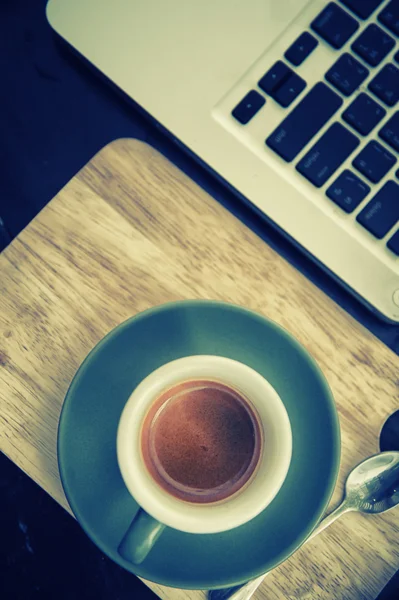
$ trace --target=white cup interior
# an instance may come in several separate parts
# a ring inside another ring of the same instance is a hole
[[[243,363],[219,356],[200,356],[196,355],[175,360],[162,366],[145,378],[132,393],[125,406],[119,424],[117,436],[117,453],[119,466],[127,488],[140,506],[151,516],[167,526],[190,533],[215,533],[234,528],[254,518],[273,500],[286,478],[292,454],[292,437],[289,419],[283,403],[274,388],[257,372]],[[176,498],[164,490],[154,481],[143,462],[140,441],[142,423],[152,403],[166,388],[183,381],[198,378],[214,379],[231,386],[248,398],[259,415],[264,437],[264,442],[256,473],[247,486],[237,494],[218,503],[200,504],[190,503]]]

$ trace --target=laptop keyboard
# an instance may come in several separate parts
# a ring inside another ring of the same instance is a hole
[[[350,39],[359,27],[359,23],[337,4],[330,2],[326,7],[314,20],[311,24],[312,31],[314,31],[335,49],[341,49],[344,44]]]
[[[269,100],[288,110],[286,115],[265,140],[266,146],[286,162],[294,164],[297,172],[318,189],[326,185],[325,196],[348,215],[359,209],[353,220],[376,239],[388,238],[384,242],[392,256],[399,256],[399,230],[389,236],[399,221],[399,169],[395,172],[399,147],[399,112],[394,111],[399,99],[399,53],[397,43],[399,36],[399,0],[342,0],[335,2],[329,2],[309,24],[309,31],[304,31],[258,81],[258,89],[251,89],[231,113],[241,125],[247,125]],[[317,50],[321,40],[336,50],[341,50],[345,44],[350,43],[320,80],[311,87],[295,70]],[[359,33],[360,22],[375,16],[378,23],[370,23]],[[344,99],[354,99],[341,114]],[[349,158],[351,168],[339,169]],[[326,125],[327,128],[317,140],[312,140]],[[369,141],[359,149],[359,143],[371,135]],[[383,127],[378,124],[389,116]],[[382,188],[374,189],[381,182]],[[388,176],[386,183],[381,181]]]

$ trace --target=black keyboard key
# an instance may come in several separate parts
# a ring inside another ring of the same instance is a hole
[[[389,240],[387,243],[388,248],[397,255],[399,256],[399,229]]]
[[[330,82],[333,86],[346,96],[351,95],[361,84],[367,77],[369,73],[368,69],[353,57],[349,54],[345,53],[338,58],[338,59],[335,63],[325,75],[326,80]]]
[[[365,93],[360,93],[356,98],[344,112],[341,117],[358,132],[363,135],[368,135],[373,129],[384,117],[386,113],[385,109],[376,102]]]
[[[399,0],[391,0],[382,11],[378,16],[378,20],[383,24],[393,33],[397,36],[399,36]]]
[[[376,141],[370,141],[353,161],[353,166],[364,175],[373,183],[378,183],[393,166],[396,162],[396,158],[387,150]]]
[[[330,2],[311,24],[311,28],[323,38],[328,43],[336,49],[340,49],[355,32],[359,26],[358,22],[344,10],[333,2]]]
[[[370,187],[349,170],[344,170],[334,182],[326,191],[326,195],[345,211],[345,212],[350,213],[361,203],[370,191]]]
[[[271,95],[294,73],[291,69],[281,61],[277,61],[265,75],[261,79],[258,83],[258,86],[267,94]]]
[[[298,66],[302,64],[304,60],[308,57],[318,44],[317,39],[308,32],[303,32],[296,40],[285,53],[285,57],[289,62],[295,66]]]
[[[399,112],[396,112],[386,123],[383,127],[379,132],[379,136],[390,146],[399,153]]]
[[[330,127],[300,161],[296,167],[299,172],[314,185],[319,188],[323,185],[356,148],[359,143],[359,139],[339,123],[333,123]]]
[[[361,57],[370,65],[375,67],[380,64],[380,63],[395,46],[395,40],[375,24],[370,24],[352,44],[352,50]]]
[[[396,224],[399,219],[399,185],[392,181],[388,181],[379,191],[374,197],[357,216],[357,221],[371,233],[379,239],[385,236],[392,227]]]
[[[305,80],[295,73],[293,73],[277,90],[272,96],[280,105],[284,107],[288,107],[299,95],[305,88],[307,84]]]
[[[259,93],[252,89],[235,108],[232,112],[233,117],[242,124],[247,124],[260,109],[265,103],[265,99]]]
[[[343,102],[341,98],[326,85],[321,82],[316,84],[266,140],[266,144],[287,162],[291,162],[333,115],[339,109]]]
[[[395,105],[399,98],[399,69],[392,64],[386,64],[371,82],[369,83],[368,88],[379,98],[386,104],[391,107]]]
[[[367,19],[382,3],[385,0],[340,0],[346,7],[350,9],[359,17],[363,19]]]

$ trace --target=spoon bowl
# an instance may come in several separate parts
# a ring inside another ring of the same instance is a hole
[[[348,476],[345,486],[345,496],[341,504],[331,513],[322,520],[308,539],[313,538],[346,512],[355,511],[367,514],[378,514],[391,509],[399,503],[399,451],[388,451],[377,454],[366,459],[357,465]],[[249,600],[268,573],[267,573],[243,585],[232,588],[211,591],[208,596],[209,600]]]
[[[355,510],[364,513],[375,514],[387,511],[399,504],[399,452],[392,451],[378,454],[368,458],[355,467],[348,477],[345,486],[346,494],[346,498],[345,502],[348,509]]]

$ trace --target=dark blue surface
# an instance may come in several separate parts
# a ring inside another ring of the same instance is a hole
[[[322,82],[316,84],[266,140],[267,145],[284,159],[288,162],[292,161],[305,146],[310,141],[342,104],[342,99]]]
[[[0,452],[0,600],[156,600],[157,596],[139,580],[107,558],[90,540],[83,532],[76,521]]]
[[[384,117],[386,113],[385,109],[381,106],[369,96],[362,92],[355,99],[345,111],[342,115],[343,120],[349,124],[359,133],[363,135],[368,135],[372,130]]]
[[[358,21],[334,2],[330,2],[314,20],[311,25],[312,29],[317,33],[328,43],[335,49],[340,49],[346,43],[359,27]]]
[[[298,164],[296,168],[302,175],[317,187],[321,187],[356,148],[359,144],[359,139],[341,124],[337,122],[332,124],[316,143],[305,155]]]

